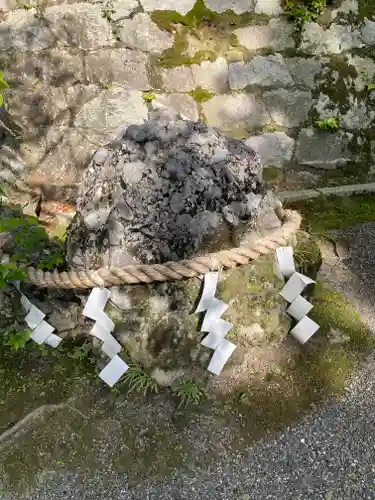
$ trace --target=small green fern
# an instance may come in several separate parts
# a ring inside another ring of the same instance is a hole
[[[144,396],[148,393],[158,393],[158,385],[155,379],[154,379],[147,373],[146,373],[141,365],[131,364],[121,380],[128,386],[128,394],[134,391],[139,392],[143,392]]]
[[[193,380],[189,380],[182,382],[174,388],[173,392],[178,396],[180,400],[178,408],[185,407],[191,404],[195,405],[199,405],[203,400],[206,396],[204,389],[200,386]]]

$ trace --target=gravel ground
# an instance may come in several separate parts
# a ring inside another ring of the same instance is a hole
[[[142,483],[133,489],[129,488],[125,475],[112,476],[110,472],[88,478],[85,474],[57,475],[45,477],[43,483],[20,498],[24,500],[113,500],[117,499],[136,500],[198,500],[227,500],[231,499],[248,500],[284,499],[299,500],[375,499],[375,373],[375,360],[372,356],[356,375],[342,400],[338,403],[321,408],[307,416],[298,424],[288,429],[274,440],[262,440],[245,455],[228,453],[217,457],[217,463],[208,470],[175,471],[173,475],[160,480]],[[13,496],[7,496],[2,500],[16,500]]]
[[[177,470],[171,475],[162,479],[154,478],[133,488],[129,486],[125,475],[113,475],[109,470],[93,477],[82,471],[61,475],[54,473],[44,477],[36,488],[21,497],[1,496],[1,500],[123,500],[204,500],[265,500],[269,499],[296,500],[356,500],[375,499],[375,356],[371,354],[356,373],[341,400],[318,408],[274,439],[263,439],[244,454],[228,451],[219,455],[216,464],[208,469]],[[354,298],[356,302],[366,312],[374,309],[375,259],[372,249],[372,243],[375,239],[375,224],[364,224],[344,233],[355,244],[351,258],[341,270],[335,261],[327,259],[323,272],[333,280],[339,280],[341,289]],[[374,321],[371,313],[366,319]]]

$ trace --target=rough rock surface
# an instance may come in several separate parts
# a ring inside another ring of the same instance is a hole
[[[292,86],[294,82],[285,63],[284,58],[279,54],[268,56],[257,56],[248,63],[239,62],[231,64],[229,70],[230,88],[233,90],[245,88],[247,86],[255,86],[275,88]]]
[[[292,37],[293,26],[285,20],[275,18],[270,20],[266,26],[251,26],[235,30],[234,33],[238,38],[241,45],[252,51],[264,48],[272,48],[276,50],[283,50],[294,47],[295,43]]]
[[[239,93],[232,95],[221,95],[215,96],[208,101],[202,103],[202,107],[205,115],[208,119],[210,124],[215,127],[224,132],[244,128],[252,130],[259,128],[271,121],[270,117],[266,110],[263,101],[250,94]]]
[[[262,168],[258,154],[241,142],[225,138],[202,123],[184,121],[166,110],[155,112],[148,123],[128,127],[124,134],[107,147],[97,150],[86,171],[77,207],[77,215],[68,233],[68,254],[71,265],[81,267],[118,266],[137,263],[158,263],[185,258],[235,246],[280,225],[271,207],[274,201],[271,195],[265,195],[262,180]],[[132,358],[146,366],[160,383],[168,385],[178,378],[192,376],[207,366],[211,352],[200,344],[201,335],[197,333],[199,317],[191,313],[202,283],[198,278],[185,281],[151,285],[133,285],[113,289],[107,312],[116,323],[116,336],[126,347]],[[235,324],[230,336],[239,346],[226,372],[235,387],[250,374],[253,352],[249,349],[272,338],[278,342],[286,333],[289,322],[281,318],[286,306],[277,294],[282,282],[275,276],[272,259],[262,260],[251,265],[223,272],[217,296],[232,305],[226,317]],[[251,333],[255,323],[262,327],[262,338]]]
[[[295,141],[283,132],[276,132],[272,133],[267,133],[257,136],[250,137],[245,143],[254,150],[259,152],[263,166],[265,167],[269,166],[278,167],[282,167],[283,165],[291,160],[293,153]]]
[[[235,228],[239,230],[244,222],[249,224],[263,198],[262,189],[262,169],[258,155],[243,144],[218,135],[214,130],[201,123],[184,121],[169,112],[162,110],[155,113],[150,121],[143,125],[131,125],[122,136],[106,148],[102,148],[97,151],[86,171],[77,207],[77,221],[70,234],[71,242],[77,235],[80,249],[84,249],[83,259],[86,266],[93,266],[99,251],[103,259],[102,265],[114,264],[111,258],[111,252],[120,247],[126,250],[123,263],[146,262],[160,262],[185,258],[202,250],[202,246],[207,237],[216,241],[218,233],[222,233],[221,244],[230,244],[228,238]]]
[[[323,132],[312,129],[302,129],[299,135],[296,152],[296,158],[300,163],[314,167],[326,169],[331,169],[344,164],[352,160],[353,156],[349,149],[349,135],[340,131],[334,134],[324,134]]]

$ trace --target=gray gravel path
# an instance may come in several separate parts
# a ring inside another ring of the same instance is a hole
[[[356,375],[340,403],[325,406],[305,417],[299,424],[287,429],[277,439],[261,441],[245,455],[228,453],[217,457],[217,463],[207,470],[176,471],[173,475],[161,480],[145,482],[133,489],[129,488],[126,476],[120,475],[113,476],[109,471],[95,477],[86,477],[84,472],[61,476],[57,475],[45,477],[43,483],[23,497],[22,500],[113,500],[117,499],[136,500],[227,500],[231,499],[252,500],[280,499],[301,500],[375,499],[375,360],[372,356]],[[14,500],[13,496],[3,500]]]

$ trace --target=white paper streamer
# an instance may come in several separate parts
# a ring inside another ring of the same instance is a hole
[[[111,360],[99,374],[99,376],[105,383],[111,387],[113,387],[115,384],[128,369],[129,367],[119,356],[115,355]]]
[[[289,277],[296,271],[295,266],[293,255],[293,251],[292,247],[280,247],[276,249],[276,255],[279,267],[279,269],[283,276]]]
[[[315,332],[319,329],[319,325],[309,318],[307,315],[313,307],[305,298],[300,295],[309,284],[315,283],[315,281],[308,277],[299,273],[295,272],[295,266],[293,256],[293,251],[292,247],[279,247],[276,251],[278,266],[284,277],[289,279],[279,294],[290,304],[287,310],[288,314],[298,321],[298,322],[290,332],[293,337],[303,344],[308,341]]]
[[[42,321],[33,331],[31,335],[31,337],[35,342],[39,344],[43,344],[52,333],[54,331],[54,327],[53,327],[45,321]]]
[[[215,374],[219,376],[225,364],[235,349],[237,347],[233,343],[226,339],[222,339],[218,346],[215,350],[208,367],[207,370]]]
[[[218,272],[211,272],[204,275],[204,285],[200,301],[194,313],[198,313],[206,311],[209,307],[215,295],[218,281]]]
[[[45,343],[46,344],[54,348],[58,347],[58,345],[62,342],[62,338],[57,335],[53,333],[52,333],[46,338]]]
[[[206,311],[201,328],[201,332],[208,332],[208,335],[200,342],[204,346],[214,350],[214,353],[207,369],[214,374],[219,375],[228,359],[235,348],[234,344],[224,338],[233,326],[233,324],[220,318],[221,315],[227,310],[229,306],[213,296],[215,296],[218,280],[218,272],[213,273],[207,273],[204,277],[204,284],[201,298],[195,312],[197,313]]]
[[[307,342],[315,332],[319,329],[319,325],[317,324],[307,316],[305,316],[300,320],[290,332],[294,338],[296,338],[299,342],[303,344]]]
[[[99,377],[112,388],[114,385],[128,368],[128,366],[117,354],[123,349],[119,343],[111,334],[115,326],[114,322],[110,319],[104,311],[107,302],[111,294],[110,290],[103,288],[94,288],[89,296],[83,311],[83,315],[91,319],[95,320],[95,324],[89,333],[103,342],[101,348],[104,353],[111,359],[104,369],[100,372]]]
[[[100,318],[103,318],[103,312],[107,302],[110,296],[110,291],[105,288],[101,288],[96,287],[92,291],[89,296],[86,304],[83,311],[83,315],[87,317],[96,321],[100,320]]]
[[[310,312],[313,307],[313,305],[307,301],[304,297],[300,296],[299,296],[294,300],[286,311],[288,314],[298,321],[299,321]]]
[[[282,290],[281,289],[280,295],[288,302],[293,302],[302,292],[306,287],[306,286],[310,284],[315,283],[315,281],[304,275],[295,272],[290,278],[287,282]]]
[[[217,321],[223,313],[227,310],[229,306],[221,301],[215,298],[213,298],[209,307],[208,308],[203,321],[201,329],[202,332],[211,332],[215,330]]]
[[[29,300],[21,291],[19,281],[14,281],[13,286],[21,293],[21,304],[26,312],[25,321],[32,331],[30,338],[40,345],[44,343],[54,348],[58,346],[62,340],[57,334],[51,333],[56,329],[44,320],[46,315],[35,306]]]
[[[45,317],[45,314],[41,311],[35,306],[31,304],[31,309],[25,317],[25,321],[30,328],[32,330],[33,330],[39,326]]]
[[[216,323],[213,325],[211,333],[210,333],[202,340],[201,344],[207,347],[212,349],[216,349],[222,340],[227,334],[233,326],[233,324],[226,321],[222,319],[218,319]]]

